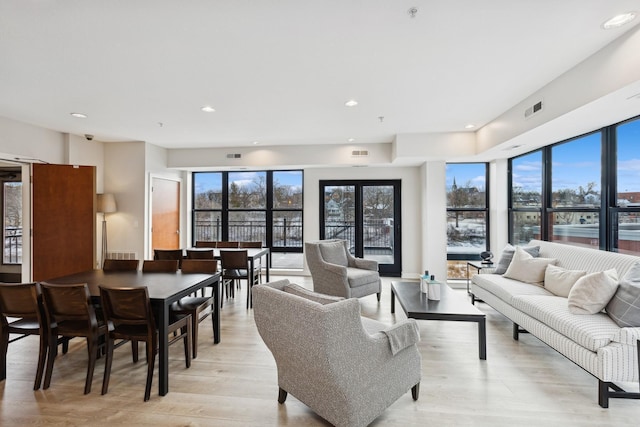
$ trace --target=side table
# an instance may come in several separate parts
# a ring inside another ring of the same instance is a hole
[[[484,269],[489,269],[494,270],[494,263],[486,263],[479,261],[468,261],[466,267],[466,276],[467,292],[469,296],[471,295],[470,288],[470,278],[471,280],[470,271],[470,267],[476,269],[476,274],[480,274]]]

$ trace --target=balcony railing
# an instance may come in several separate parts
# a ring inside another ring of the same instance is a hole
[[[283,219],[274,223],[273,230],[273,246],[277,247],[302,248],[302,223],[298,221]],[[265,221],[230,221],[228,228],[228,240],[233,241],[261,241],[265,245],[266,227]],[[223,240],[222,235],[222,223],[220,219],[215,222],[196,222],[194,231],[195,241],[218,241]]]
[[[22,264],[22,228],[16,227],[5,227],[4,233],[5,239],[4,245],[3,260],[4,264]]]

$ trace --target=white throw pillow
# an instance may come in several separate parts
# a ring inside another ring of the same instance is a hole
[[[545,272],[548,265],[557,263],[557,260],[552,258],[536,258],[531,255],[520,247],[516,247],[515,253],[511,262],[503,276],[524,282],[534,284],[541,286],[544,282]]]
[[[618,278],[616,269],[611,269],[605,271],[588,274],[577,280],[570,292],[568,298],[569,311],[574,314],[594,314],[602,311],[614,295],[618,286]]]
[[[544,287],[555,295],[564,297],[568,297],[571,289],[579,278],[586,275],[586,271],[580,270],[569,270],[553,265],[548,265],[545,272],[544,283]]]

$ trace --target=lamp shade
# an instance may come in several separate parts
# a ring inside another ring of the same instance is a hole
[[[97,194],[97,211],[103,213],[112,213],[117,211],[116,207],[116,203],[114,195],[110,193],[106,193],[102,194]]]

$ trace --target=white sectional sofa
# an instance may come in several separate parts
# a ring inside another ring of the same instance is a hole
[[[592,314],[571,314],[568,305],[568,298],[556,295],[543,286],[527,283],[497,274],[478,274],[473,277],[471,286],[472,302],[482,300],[513,321],[513,336],[516,341],[522,328],[553,348],[594,376],[599,380],[598,400],[601,407],[608,408],[609,397],[640,398],[640,393],[623,391],[616,383],[639,381],[638,353],[640,346],[640,327],[621,327],[603,311]],[[640,259],[633,256],[537,240],[533,240],[527,246],[540,246],[539,257],[556,259],[554,265],[569,270],[581,270],[591,273],[615,269],[620,280]]]

